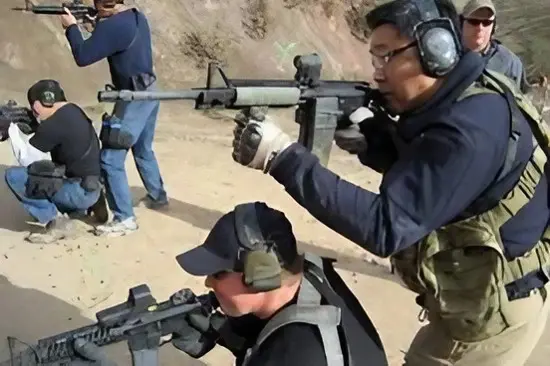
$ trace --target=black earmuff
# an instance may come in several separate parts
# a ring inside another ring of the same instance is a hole
[[[243,247],[238,254],[238,259],[243,271],[243,284],[257,292],[267,292],[281,287],[281,273],[282,271],[279,259],[276,253],[275,243],[265,239],[262,232],[257,218],[256,203],[249,203],[236,206],[235,211],[235,225],[238,239]]]
[[[425,73],[429,76],[438,78],[447,74],[455,67],[459,60],[462,47],[456,31],[451,19],[441,17],[440,13],[434,0],[413,0],[422,18],[421,22],[414,27],[414,34],[420,55],[420,59]]]

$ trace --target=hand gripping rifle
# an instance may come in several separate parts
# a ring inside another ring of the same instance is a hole
[[[22,131],[27,134],[33,133],[38,126],[38,123],[32,112],[29,108],[18,105],[16,101],[12,100],[8,100],[4,105],[0,105],[0,141],[4,141],[9,137],[8,130],[11,123],[17,123]]]
[[[322,63],[319,56],[314,53],[295,57],[293,63],[297,71],[293,80],[273,80],[229,79],[217,64],[209,62],[206,87],[172,91],[147,91],[113,90],[107,86],[105,90],[98,93],[98,102],[106,102],[144,100],[195,100],[195,109],[206,109],[218,107],[236,109],[253,106],[282,107],[297,106],[295,120],[300,126],[298,141],[320,158],[320,163],[326,166],[328,162],[336,127],[350,122],[347,118],[355,109],[363,106],[382,110],[378,92],[366,82],[354,81],[320,80]],[[221,87],[213,87],[212,82],[217,73],[225,84]]]
[[[97,14],[97,11],[94,7],[85,5],[81,0],[74,0],[70,2],[65,2],[60,5],[36,5],[32,4],[31,0],[25,0],[25,8],[14,8],[11,10],[24,11],[29,11],[39,15],[62,15],[66,14],[64,8],[67,8],[74,16],[78,20],[84,22],[88,22],[92,21],[88,17],[94,18]]]
[[[212,292],[207,294],[195,297],[190,290],[184,289],[174,294],[165,302],[157,303],[147,285],[142,284],[129,290],[128,301],[103,310],[96,314],[97,323],[39,340],[37,344],[17,354],[13,354],[12,349],[16,339],[8,337],[11,359],[0,363],[0,366],[35,366],[39,365],[58,366],[69,365],[78,358],[72,346],[75,339],[83,339],[100,347],[127,340],[132,357],[134,366],[150,366],[158,364],[158,349],[161,337],[171,334],[178,330],[179,320],[185,317],[187,313],[200,308],[209,313],[219,305]],[[151,358],[144,360],[142,352],[148,350],[156,351]]]

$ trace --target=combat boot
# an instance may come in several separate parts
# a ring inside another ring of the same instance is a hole
[[[88,216],[93,215],[95,219],[98,223],[103,224],[107,222],[109,218],[109,213],[105,196],[103,190],[101,190],[98,200],[89,208],[87,212]]]

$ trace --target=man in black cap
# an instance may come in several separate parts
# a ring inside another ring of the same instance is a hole
[[[192,316],[172,338],[174,346],[195,358],[201,357],[218,344],[230,349],[237,359],[236,365],[281,365],[290,366],[317,365],[388,365],[378,334],[359,303],[332,267],[332,261],[308,254],[302,255],[298,254],[292,226],[283,213],[269,207],[264,203],[256,202],[239,205],[232,211],[221,217],[209,234],[204,244],[178,256],[177,261],[186,272],[196,276],[206,276],[206,286],[213,289],[224,315]]]
[[[30,234],[26,239],[34,243],[51,243],[66,237],[70,232],[70,221],[64,214],[80,214],[92,211],[98,221],[107,222],[108,213],[99,178],[100,174],[99,159],[99,141],[91,122],[82,109],[72,103],[67,102],[64,91],[56,80],[40,80],[29,88],[27,95],[30,107],[39,124],[34,135],[28,140],[28,144],[19,148],[29,151],[35,149],[51,155],[51,160],[28,161],[28,166],[8,168],[4,175],[8,186],[23,205],[27,212],[40,223],[45,225],[45,232]]]

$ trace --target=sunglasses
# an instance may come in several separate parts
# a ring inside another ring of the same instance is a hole
[[[481,19],[469,18],[465,18],[465,21],[474,26],[479,26],[480,24],[484,26],[485,27],[487,27],[493,24],[494,23],[494,19]]]

